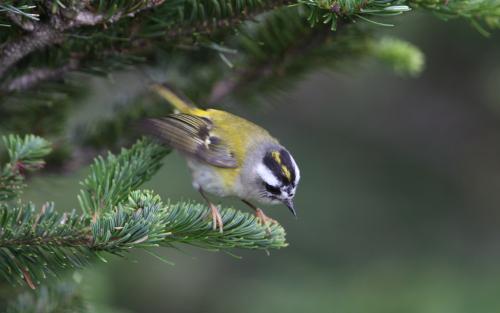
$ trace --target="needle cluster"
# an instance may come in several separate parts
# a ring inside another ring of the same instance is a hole
[[[33,203],[17,200],[20,184],[10,183],[23,181],[22,172],[16,171],[0,177],[0,184],[6,197],[0,203],[0,275],[9,283],[25,283],[34,289],[48,277],[58,277],[65,271],[82,268],[97,260],[106,261],[110,254],[122,256],[132,249],[149,249],[161,246],[172,247],[178,244],[186,244],[209,249],[243,248],[248,249],[274,249],[286,246],[284,229],[278,225],[262,226],[253,215],[225,207],[221,212],[225,227],[223,234],[213,230],[206,206],[190,202],[165,203],[153,191],[138,189],[160,168],[163,157],[168,153],[166,149],[148,140],[140,140],[130,148],[122,150],[118,155],[110,154],[105,158],[99,156],[90,168],[89,176],[81,182],[83,188],[78,196],[81,210],[56,210],[54,203],[49,202],[38,208]],[[42,158],[50,150],[47,142],[36,136],[10,136],[5,138],[10,161],[4,168],[11,169],[14,163],[28,170],[40,168],[43,163]]]

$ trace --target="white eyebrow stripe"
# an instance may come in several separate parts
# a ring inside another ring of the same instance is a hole
[[[274,175],[268,167],[261,163],[259,165],[258,163],[256,170],[259,175],[263,180],[263,181],[272,186],[277,187],[279,186],[279,182],[278,178]]]
[[[294,159],[293,156],[289,153],[290,158],[294,167],[295,173],[295,177],[294,184],[297,185],[300,179],[300,171],[297,164]]]

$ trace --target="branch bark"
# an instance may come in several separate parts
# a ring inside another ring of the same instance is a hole
[[[49,45],[59,43],[64,38],[63,33],[46,24],[37,24],[32,32],[14,41],[5,43],[1,52],[0,61],[0,78],[4,75],[9,68],[22,59],[34,51],[44,48]]]
[[[8,42],[2,45],[0,59],[0,78],[4,76],[8,69],[21,60],[33,52],[61,42],[64,38],[67,30],[84,26],[93,26],[106,23],[114,23],[123,18],[123,17],[132,16],[145,10],[153,8],[163,4],[165,0],[149,0],[145,5],[141,6],[132,12],[127,12],[119,11],[109,17],[102,14],[97,14],[85,9],[78,10],[73,18],[63,18],[59,16],[52,16],[49,23],[36,23],[33,31],[16,40]]]
[[[47,80],[52,80],[61,78],[68,72],[74,70],[78,68],[79,63],[78,59],[71,59],[68,63],[60,67],[56,68],[39,68],[30,70],[28,73],[19,76],[8,82],[3,85],[1,89],[8,92],[17,91],[27,90],[40,83]]]
[[[242,23],[249,20],[258,15],[265,12],[294,3],[294,0],[276,0],[272,1],[269,1],[257,9],[250,12],[243,10],[240,15],[228,17],[223,19],[218,19],[211,22],[204,21],[187,27],[183,26],[176,28],[169,29],[166,34],[167,38],[171,39],[194,34],[210,34],[220,28],[236,27]]]
[[[11,12],[7,13],[7,15],[12,22],[24,30],[29,32],[34,30],[35,28],[35,24],[31,21],[27,19],[24,19],[20,16]]]

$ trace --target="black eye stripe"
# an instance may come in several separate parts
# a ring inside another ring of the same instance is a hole
[[[277,187],[270,185],[266,183],[264,183],[265,187],[268,192],[276,195],[281,194],[281,191],[279,187]]]

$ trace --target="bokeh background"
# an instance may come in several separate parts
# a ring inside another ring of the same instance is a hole
[[[125,312],[218,312],[263,313],[267,312],[414,313],[487,313],[500,311],[500,210],[500,34],[485,38],[464,21],[442,21],[428,14],[413,14],[394,21],[397,27],[376,30],[406,39],[422,49],[426,56],[426,69],[419,78],[400,78],[385,66],[368,59],[344,64],[334,72],[320,71],[307,76],[301,82],[265,98],[259,106],[228,102],[221,103],[221,107],[253,120],[271,131],[292,151],[301,168],[302,178],[296,198],[299,219],[294,219],[283,206],[269,207],[266,212],[285,226],[290,247],[269,253],[250,251],[232,251],[238,256],[183,247],[179,250],[159,249],[156,253],[176,264],[172,267],[146,253],[132,253],[127,260],[112,258],[109,264],[98,264],[82,274],[87,295],[96,304],[111,305]],[[87,174],[85,168],[63,175],[57,174],[34,177],[24,197],[39,203],[53,199],[59,208],[77,207],[78,181]],[[162,169],[146,187],[153,189],[165,199],[201,199],[191,186],[189,173],[182,159],[177,154],[170,154]],[[134,73],[117,74],[114,79],[96,82],[94,92],[74,118],[92,124],[92,114],[111,113],[104,91],[120,92],[134,84]],[[218,199],[222,203],[244,208],[236,201]]]

